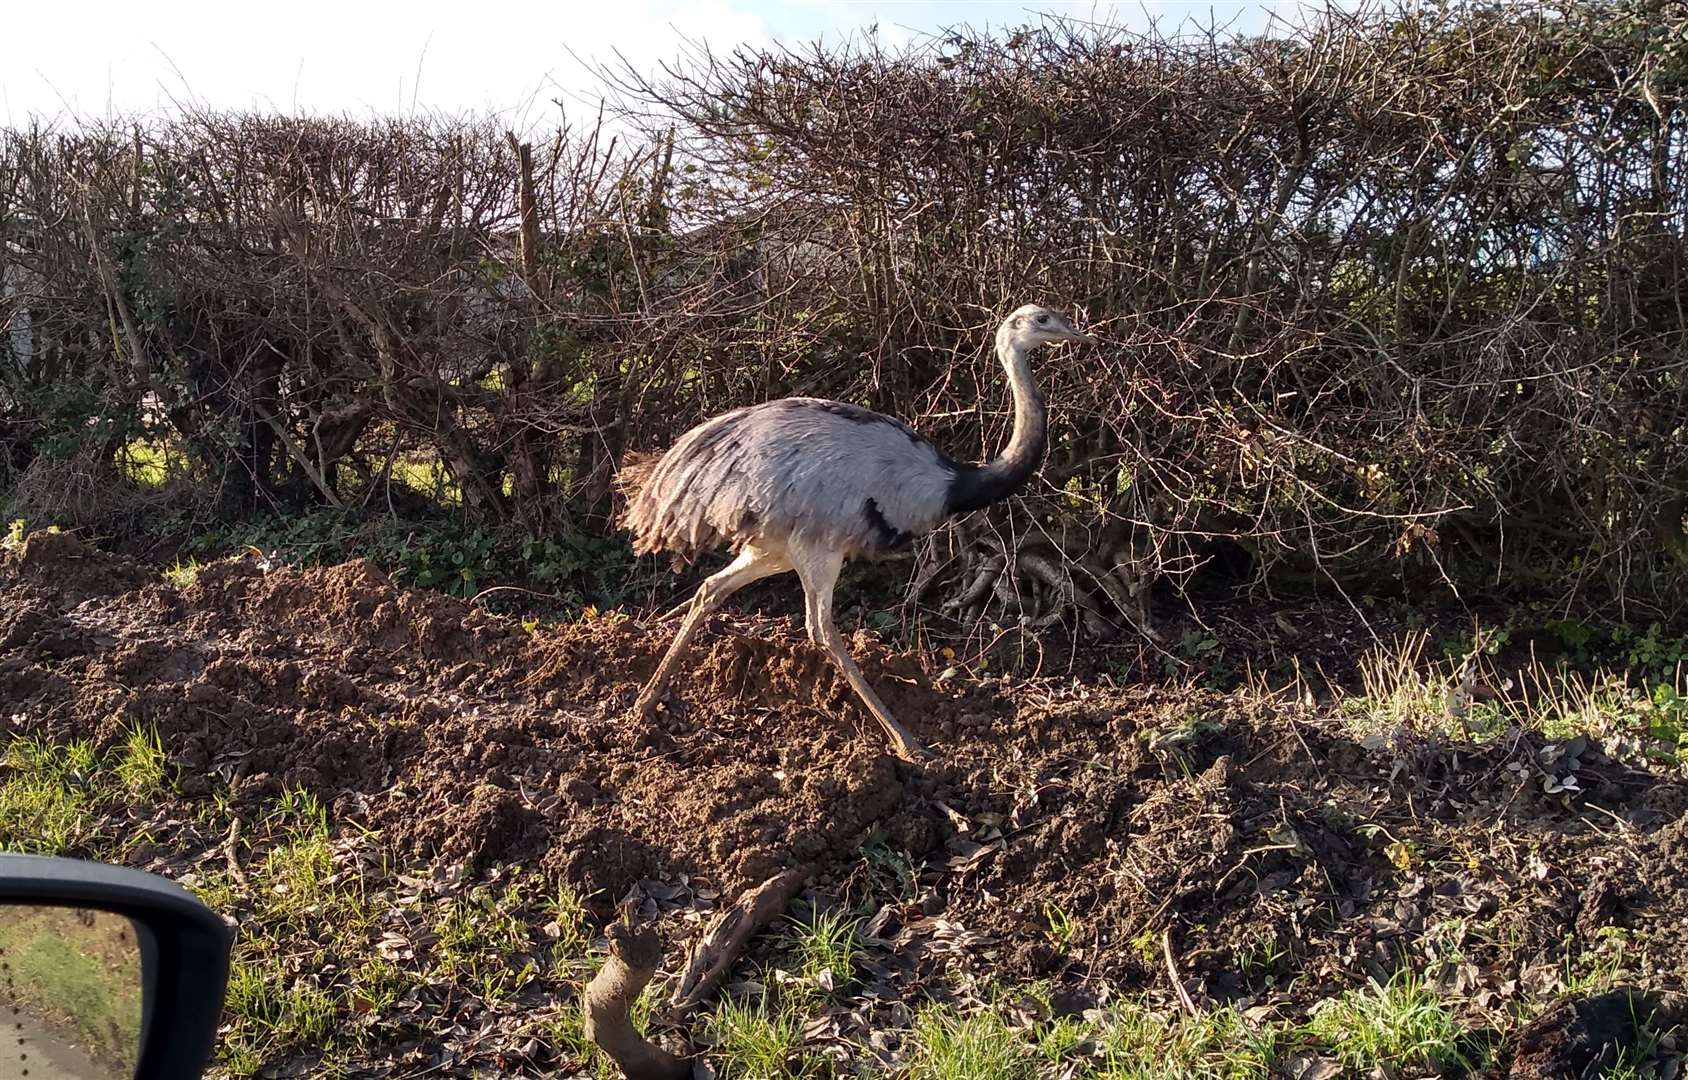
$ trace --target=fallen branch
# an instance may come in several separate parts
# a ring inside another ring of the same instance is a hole
[[[1006,560],[1000,555],[993,555],[979,562],[975,573],[969,584],[958,595],[944,602],[941,610],[960,610],[964,612],[971,611],[974,605],[984,601],[1006,566]]]
[[[615,922],[607,929],[610,957],[584,991],[585,1036],[619,1066],[627,1080],[680,1080],[691,1075],[691,1064],[645,1039],[634,1027],[630,1018],[630,1009],[652,977],[660,961],[661,947],[655,931],[648,926],[637,930],[623,922]]]
[[[1148,590],[1153,576],[1144,570],[1153,560],[1138,556],[1123,538],[1105,539],[1099,547],[1091,542],[1089,533],[1074,529],[1058,538],[1046,532],[1012,541],[988,531],[962,541],[962,553],[952,561],[960,564],[961,572],[946,579],[955,592],[939,607],[967,624],[979,620],[993,600],[1007,616],[1018,616],[1021,625],[1036,632],[1073,616],[1086,632],[1101,641],[1117,638],[1122,621],[1158,647],[1163,635],[1152,625]],[[939,576],[934,572],[923,589]]]
[[[1137,577],[1130,564],[1117,553],[1100,558],[1093,557],[1082,560],[1079,565],[1106,595],[1134,629],[1153,640],[1160,641],[1163,635],[1151,625],[1146,592],[1146,583]]]
[[[238,851],[241,829],[241,818],[235,817],[231,822],[223,847],[223,851],[227,868],[231,876],[242,888],[249,889],[250,884],[239,862]]]
[[[1171,927],[1167,926],[1163,931],[1161,942],[1168,973],[1174,989],[1183,1007],[1192,1018],[1200,1017],[1200,1013],[1183,984],[1175,964],[1171,938]]]
[[[669,1004],[677,1013],[694,1007],[714,992],[748,944],[750,938],[784,909],[813,873],[813,868],[805,865],[782,872],[742,895],[732,907],[723,912],[694,947]]]
[[[301,468],[312,483],[331,505],[338,509],[344,509],[344,504],[332,487],[325,475],[309,457],[284,424],[276,417],[261,407],[254,407],[256,411],[278,436],[288,454]]]

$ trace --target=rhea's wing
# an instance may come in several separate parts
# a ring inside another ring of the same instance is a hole
[[[755,540],[782,543],[796,536],[851,552],[894,546],[937,525],[955,469],[931,445],[900,422],[857,406],[795,397],[723,414],[685,433],[654,468],[623,518],[640,553],[666,549],[688,558],[726,541],[737,545]]]

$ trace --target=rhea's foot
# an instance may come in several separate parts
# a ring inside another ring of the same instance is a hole
[[[650,721],[655,717],[663,696],[647,687],[639,695],[631,708],[631,715],[643,721]]]
[[[935,756],[932,752],[910,737],[900,741],[892,740],[891,748],[896,757],[909,764],[921,764],[932,760]]]
[[[905,763],[918,764],[931,760],[934,755],[928,750],[906,729],[887,714],[883,715],[875,714],[874,718],[878,721],[894,755]]]

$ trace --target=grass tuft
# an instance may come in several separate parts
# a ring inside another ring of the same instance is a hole
[[[1351,731],[1358,737],[1397,729],[1436,730],[1485,740],[1515,724],[1561,742],[1586,734],[1600,739],[1617,756],[1688,768],[1688,691],[1683,670],[1649,679],[1644,687],[1632,684],[1628,675],[1606,671],[1586,673],[1564,666],[1549,668],[1534,660],[1519,675],[1524,687],[1501,686],[1505,693],[1463,703],[1464,723],[1449,714],[1450,700],[1459,699],[1460,665],[1425,661],[1428,633],[1416,630],[1389,646],[1375,649],[1359,660],[1361,695],[1343,699],[1340,707]]]
[[[1035,1075],[1035,1060],[1027,1043],[994,1012],[982,1012],[964,1016],[951,1008],[936,1005],[922,1012],[915,1020],[913,1035],[915,1051],[909,1069],[910,1080],[1018,1080]]]
[[[534,974],[528,926],[520,913],[521,897],[480,884],[465,895],[453,899],[435,925],[434,970],[440,978],[454,978],[467,983],[489,1001],[501,1001],[527,983]]]
[[[1253,1026],[1232,1010],[1223,1010],[1194,1017],[1154,1012],[1141,1003],[1129,1002],[1110,1009],[1101,1027],[1100,1043],[1102,1062],[1097,1075],[1113,1080],[1191,1080],[1213,1077],[1229,1080],[1252,1080],[1269,1076],[1284,1034],[1277,1026]]]
[[[1444,712],[1448,678],[1424,663],[1424,654],[1429,638],[1427,631],[1415,631],[1405,635],[1392,647],[1379,646],[1366,654],[1358,662],[1362,693],[1360,697],[1345,699],[1342,704],[1352,729],[1361,735],[1398,728],[1419,729],[1430,723],[1438,724]]]
[[[843,986],[853,979],[860,946],[858,936],[859,920],[839,909],[827,912],[812,914],[809,920],[798,922],[795,937],[801,976],[812,982],[830,980],[833,986]]]
[[[179,560],[163,572],[163,577],[166,583],[172,587],[181,590],[187,589],[195,584],[202,568],[199,562],[191,559],[185,563]]]
[[[774,1078],[806,1076],[810,1070],[800,1054],[801,1019],[789,1001],[772,1008],[764,997],[753,1004],[728,997],[723,1000],[709,1020],[709,1035],[716,1043],[715,1054],[726,1080],[768,1080]]]
[[[165,755],[160,737],[154,729],[138,727],[130,728],[116,752],[113,769],[120,787],[131,797],[144,800],[156,799],[168,790],[168,780]]]
[[[1382,1068],[1391,1072],[1404,1069],[1473,1067],[1464,1050],[1466,1030],[1435,992],[1410,973],[1402,972],[1385,985],[1373,984],[1323,1001],[1313,1008],[1307,1027],[1308,1033],[1327,1046],[1344,1065],[1358,1069]]]
[[[121,853],[127,845],[145,838],[136,831],[121,838],[96,836],[95,824],[104,809],[153,799],[168,790],[168,778],[164,754],[157,735],[149,729],[134,728],[113,752],[101,756],[86,739],[60,743],[31,736],[14,736],[0,755],[0,849],[33,854],[60,855],[71,851],[101,858]]]

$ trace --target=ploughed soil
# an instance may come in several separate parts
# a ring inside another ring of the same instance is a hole
[[[883,901],[870,936],[888,947],[879,970],[895,984],[963,970],[1053,981],[1080,1009],[1105,988],[1171,994],[1168,955],[1194,1001],[1285,1013],[1408,965],[1497,1014],[1517,999],[1549,995],[1621,930],[1629,982],[1674,1009],[1688,958],[1688,787],[1679,771],[1516,730],[1480,744],[1448,742],[1434,716],[1415,729],[1356,738],[1338,718],[1297,703],[1176,688],[939,678],[942,659],[890,654],[863,632],[854,652],[892,709],[936,754],[922,766],[897,763],[830,665],[787,621],[713,619],[679,674],[672,706],[647,725],[625,713],[670,636],[613,613],[562,627],[528,627],[438,594],[400,589],[365,562],[304,571],[243,556],[205,566],[187,589],[65,536],[38,534],[0,566],[0,720],[13,732],[114,744],[138,723],[157,729],[184,800],[224,799],[255,811],[296,787],[316,793],[337,817],[370,827],[398,860],[537,867],[575,886],[606,919],[618,900],[664,881],[728,898],[787,866],[813,865],[817,893],[859,896],[884,888],[883,867],[908,865],[916,887]],[[168,871],[174,853],[161,846],[134,859]]]

